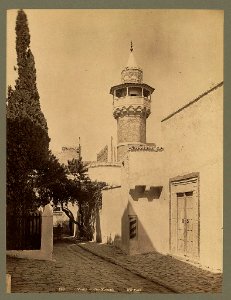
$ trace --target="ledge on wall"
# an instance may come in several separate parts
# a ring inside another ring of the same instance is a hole
[[[121,188],[121,185],[108,185],[102,188],[104,189],[101,190],[108,190],[117,188]]]
[[[149,200],[147,201],[152,201],[155,199],[159,199],[163,188],[163,186],[159,186],[141,185],[135,185],[131,187],[129,193],[132,197],[134,201],[138,201],[140,197],[141,198],[146,198]]]
[[[128,151],[131,152],[143,151],[156,152],[161,152],[165,149],[163,147],[159,147],[154,144],[147,144],[141,145],[141,144],[139,145],[129,145]]]
[[[121,167],[121,165],[117,162],[101,162],[93,161],[95,162],[91,161],[93,162],[88,162],[87,166],[88,168],[103,167]]]

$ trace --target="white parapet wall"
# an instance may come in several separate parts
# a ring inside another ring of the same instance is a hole
[[[50,260],[52,260],[53,248],[53,210],[51,205],[47,204],[44,208],[43,212],[42,213],[42,218],[41,239],[41,249],[37,250],[8,250],[7,249],[6,254],[13,257],[29,259]]]
[[[110,163],[96,162],[97,163],[92,163],[92,164],[88,166],[88,174],[91,180],[102,181],[100,182],[105,182],[110,185],[121,185],[121,166],[118,164],[114,163]]]

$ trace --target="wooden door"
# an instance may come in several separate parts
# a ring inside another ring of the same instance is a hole
[[[193,211],[194,203],[193,191],[188,191],[190,192],[185,192],[185,256],[191,257],[193,253]]]
[[[185,251],[185,226],[184,222],[185,216],[185,200],[184,193],[177,193],[177,250],[178,254],[183,255],[184,255]]]
[[[177,250],[179,255],[183,255],[189,257],[193,256],[192,255],[193,245],[193,193],[194,192],[190,191],[189,192],[181,193],[177,193]]]
[[[171,253],[181,256],[192,258],[197,260],[199,256],[199,214],[198,191],[198,181],[197,177],[192,179],[184,180],[171,183],[170,215],[170,245]]]

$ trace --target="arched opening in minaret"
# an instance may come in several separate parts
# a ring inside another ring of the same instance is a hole
[[[150,91],[146,89],[143,89],[143,96],[146,98],[150,99]]]
[[[117,89],[115,92],[115,97],[118,98],[125,97],[127,94],[127,89],[125,88],[120,88],[122,89]]]
[[[134,96],[138,97],[136,96],[142,97],[142,88],[138,87],[129,87],[128,90],[128,95],[132,97]]]

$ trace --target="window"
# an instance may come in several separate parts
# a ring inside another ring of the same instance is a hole
[[[179,192],[177,194],[178,199],[180,197],[189,196],[193,196],[193,191],[189,191],[191,192],[187,192],[183,193]]]
[[[143,90],[143,95],[146,99],[147,98],[150,96],[150,92],[148,90],[144,89]]]
[[[118,98],[122,97],[120,96],[122,95],[121,90],[116,90],[116,97]]]
[[[120,89],[116,90],[115,96],[118,98],[125,97],[127,93],[127,89],[125,88]]]
[[[128,92],[129,96],[133,97],[134,96],[140,96],[141,98],[142,94],[142,89],[138,87],[130,87],[129,89],[128,87]]]
[[[137,238],[137,216],[129,216],[129,237],[130,239],[134,239]]]
[[[184,197],[184,193],[177,193],[177,197]]]
[[[189,192],[185,192],[185,195],[188,196],[193,196],[193,192],[191,191]]]

